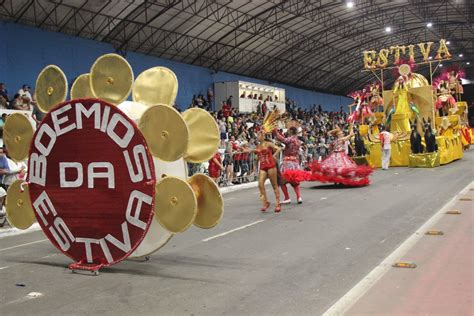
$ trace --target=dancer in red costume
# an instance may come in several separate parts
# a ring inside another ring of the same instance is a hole
[[[294,190],[296,195],[298,204],[303,202],[300,189],[300,182],[308,180],[308,173],[302,170],[299,159],[299,150],[302,143],[298,138],[297,133],[297,127],[293,126],[288,129],[288,137],[285,137],[276,130],[274,132],[277,139],[285,145],[283,152],[283,159],[280,170],[282,177],[280,185],[284,195],[284,200],[281,204],[289,204],[291,201],[286,184],[290,183]]]
[[[351,158],[346,155],[344,148],[344,143],[354,135],[352,132],[348,135],[346,137],[339,127],[329,132],[337,137],[332,154],[320,163],[315,161],[312,165],[312,181],[329,182],[351,186],[362,186],[370,184],[369,177],[373,170],[369,166],[358,166]]]
[[[214,154],[214,155],[209,161],[209,165],[208,169],[209,175],[214,181],[214,182],[218,183],[218,179],[220,178],[221,172],[222,171],[224,170],[224,166],[222,165],[221,156],[219,152],[218,152]]]
[[[274,156],[278,155],[281,149],[272,143],[265,139],[265,133],[262,131],[258,133],[259,144],[255,151],[257,155],[260,164],[260,168],[258,180],[258,185],[260,193],[260,197],[263,203],[262,212],[264,212],[269,208],[270,204],[267,198],[265,187],[265,181],[269,179],[273,188],[275,195],[276,199],[276,203],[275,212],[279,213],[281,211],[279,190],[278,186],[277,177],[277,173],[276,160]]]

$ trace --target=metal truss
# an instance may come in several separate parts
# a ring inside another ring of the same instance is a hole
[[[123,55],[128,51],[135,51],[164,58],[210,68],[217,71],[225,71],[329,93],[343,94],[363,86],[374,79],[371,73],[362,71],[362,51],[370,49],[376,50],[394,45],[433,41],[445,38],[452,42],[451,51],[464,53],[463,61],[472,60],[474,53],[474,1],[445,1],[413,0],[400,1],[378,0],[356,0],[354,9],[347,9],[343,0],[97,0],[0,0],[0,20],[8,21],[110,43]],[[393,33],[388,35],[383,32],[385,26],[392,26]],[[435,25],[431,28],[425,27],[428,21]],[[426,66],[416,71],[426,72]]]

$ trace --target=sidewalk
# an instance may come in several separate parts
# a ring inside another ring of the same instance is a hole
[[[452,215],[444,214],[441,218],[430,230],[441,230],[445,235],[435,236],[424,235],[403,257],[401,261],[416,263],[417,267],[413,269],[405,268],[392,268],[350,308],[346,315],[474,315],[474,309],[474,185],[471,184],[470,189],[459,197],[451,209],[462,211],[461,215]]]

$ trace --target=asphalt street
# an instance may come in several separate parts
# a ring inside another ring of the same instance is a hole
[[[470,150],[462,160],[434,169],[392,168],[387,171],[376,171],[372,177],[372,185],[361,188],[343,188],[315,183],[306,183],[302,191],[305,204],[284,206],[282,213],[261,213],[257,188],[225,194],[225,212],[222,223],[212,230],[191,229],[176,236],[147,262],[126,261],[101,271],[99,276],[73,274],[66,268],[71,261],[54,248],[40,231],[22,235],[0,238],[0,315],[58,315],[71,314],[84,315],[107,314],[123,315],[144,314],[167,315],[318,315],[325,311],[356,284],[425,222],[450,199],[474,179],[474,151]]]

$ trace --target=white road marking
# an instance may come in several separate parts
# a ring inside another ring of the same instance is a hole
[[[34,223],[32,226],[27,229],[23,230],[22,230],[15,228],[2,229],[0,232],[0,239],[2,238],[9,237],[17,235],[26,234],[38,231],[42,228],[40,226],[38,223]]]
[[[260,220],[255,222],[236,228],[231,230],[214,236],[204,239],[201,241],[205,242],[221,237],[239,230],[241,230],[257,224],[266,221],[264,220]]]
[[[9,266],[3,266],[5,267],[0,267],[0,271],[1,270],[9,268]]]
[[[231,197],[226,199],[224,200],[226,201],[237,199],[234,197]]]
[[[14,246],[1,249],[0,248],[0,252],[4,251],[18,248],[42,242],[49,240],[47,239],[44,239],[40,240],[27,243]]]
[[[474,180],[462,190],[427,221],[415,232],[407,239],[393,252],[387,257],[376,267],[360,281],[323,314],[323,316],[343,315],[373,286],[391,269],[393,263],[400,260],[424,235],[425,231],[433,227],[457,201],[460,195],[464,195],[474,182]]]
[[[37,298],[43,296],[43,293],[37,292],[30,292],[26,297],[30,299]]]
[[[9,302],[4,305],[6,305],[18,303],[21,303],[30,300],[42,297],[45,294],[38,292],[30,292],[30,293],[25,296],[25,297],[12,301]]]

